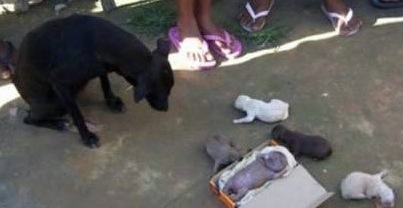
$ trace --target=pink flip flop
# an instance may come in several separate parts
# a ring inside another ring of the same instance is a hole
[[[168,35],[170,40],[179,53],[186,55],[187,52],[191,52],[190,48],[195,48],[195,46],[184,43],[181,39],[180,32],[178,27],[173,27],[169,29]],[[216,61],[214,60],[201,62],[193,60],[188,60],[192,69],[207,69],[215,66],[216,65]],[[209,48],[207,42],[203,40],[202,45],[198,49],[200,52],[200,54],[205,54],[209,52]]]
[[[213,50],[219,55],[228,59],[233,59],[237,57],[241,54],[242,50],[242,43],[232,35],[231,35],[226,31],[224,31],[224,37],[222,37],[218,35],[203,35],[203,37],[207,42],[212,50]],[[221,47],[217,44],[217,41],[223,43],[223,45],[227,46],[231,50],[227,50]]]

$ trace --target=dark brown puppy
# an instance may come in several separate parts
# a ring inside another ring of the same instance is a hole
[[[331,155],[332,151],[331,145],[327,140],[320,136],[312,135],[307,135],[296,131],[292,131],[281,125],[276,125],[272,130],[271,134],[273,138],[289,149],[289,150],[295,157],[299,157],[302,155],[312,158],[320,160],[324,159]]]
[[[271,152],[258,155],[255,161],[252,162],[238,172],[228,180],[223,189],[223,191],[229,195],[234,201],[238,201],[242,199],[250,190],[258,188],[262,185],[269,180],[273,180],[280,177],[283,173],[283,171],[287,166],[287,159],[285,155],[281,153],[276,151]]]
[[[214,160],[214,164],[213,173],[216,173],[232,163],[241,159],[242,155],[241,151],[237,148],[235,146],[228,138],[216,135],[213,137],[208,139],[205,145],[206,152],[207,152],[210,157]]]

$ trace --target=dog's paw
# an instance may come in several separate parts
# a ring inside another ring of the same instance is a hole
[[[114,112],[124,112],[126,110],[125,105],[122,100],[118,97],[113,97],[111,98],[107,100],[106,99],[106,103],[109,109]]]
[[[86,146],[90,148],[96,148],[100,147],[100,144],[99,139],[97,135],[91,132],[89,132],[89,134],[85,137],[82,138],[82,140],[85,146]]]

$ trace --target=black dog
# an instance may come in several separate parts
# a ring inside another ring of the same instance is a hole
[[[296,158],[302,155],[320,160],[324,159],[331,155],[332,149],[330,144],[327,140],[320,136],[302,134],[301,132],[292,131],[281,125],[276,125],[272,130],[271,134],[274,139],[279,142],[290,150]]]
[[[48,21],[28,33],[23,39],[19,52],[13,81],[22,97],[30,106],[29,114],[23,121],[28,124],[60,130],[65,128],[65,120],[59,118],[68,113],[71,115],[85,145],[91,147],[99,147],[99,140],[96,135],[88,130],[82,115],[75,101],[75,96],[91,79],[99,77],[106,102],[109,108],[116,111],[122,111],[124,107],[123,101],[112,93],[107,73],[113,71],[124,77],[129,83],[135,87],[134,94],[134,100],[139,103],[144,97],[153,108],[160,111],[168,111],[168,98],[174,83],[174,79],[172,70],[167,59],[170,47],[169,43],[159,39],[156,50],[152,52],[132,34],[101,18],[83,15],[71,15],[73,16]]]

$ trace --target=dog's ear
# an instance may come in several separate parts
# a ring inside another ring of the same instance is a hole
[[[167,58],[170,51],[170,47],[171,47],[170,41],[165,39],[159,38],[157,41],[157,47],[156,52],[157,52],[163,56]]]
[[[134,95],[134,99],[136,103],[139,102],[145,98],[145,97],[149,92],[149,88],[148,83],[145,76],[141,75],[139,75],[137,79],[137,86],[135,88]]]

